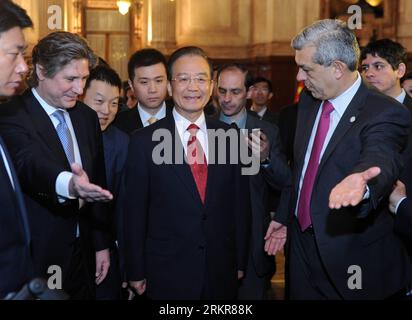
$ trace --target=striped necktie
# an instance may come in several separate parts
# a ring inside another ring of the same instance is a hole
[[[73,142],[71,134],[64,117],[64,114],[62,110],[56,110],[53,114],[53,115],[59,122],[59,123],[56,128],[57,133],[62,144],[64,151],[69,162],[71,164],[75,162],[74,151]]]

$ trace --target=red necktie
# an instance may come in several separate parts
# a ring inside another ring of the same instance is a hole
[[[306,230],[312,223],[311,220],[310,210],[311,196],[319,163],[320,155],[330,124],[330,114],[334,109],[332,104],[326,100],[323,104],[320,120],[317,129],[308,164],[306,170],[300,194],[298,206],[298,220],[302,231]]]
[[[190,166],[192,174],[196,183],[199,194],[203,204],[205,202],[205,198],[207,178],[207,173],[208,171],[206,158],[203,150],[200,143],[197,139],[196,134],[199,128],[196,124],[190,124],[187,130],[190,134],[187,147],[187,155],[188,163]]]

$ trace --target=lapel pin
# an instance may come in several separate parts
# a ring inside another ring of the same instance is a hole
[[[352,123],[355,122],[356,118],[357,117],[353,116],[350,118],[350,122]]]

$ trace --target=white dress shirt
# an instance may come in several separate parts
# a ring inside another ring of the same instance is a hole
[[[251,108],[251,112],[252,111],[256,112],[260,119],[261,118],[262,118],[267,110],[267,107],[265,106],[258,112],[257,112]]]
[[[138,104],[137,108],[143,125],[145,127],[149,126],[150,124],[148,120],[152,117],[154,117],[158,120],[163,119],[166,115],[166,106],[165,102],[163,102],[161,107],[158,112],[154,115],[152,115],[143,109],[139,103]]]
[[[401,92],[401,93],[398,97],[394,98],[399,102],[403,104],[404,101],[406,96],[406,92],[402,87]]]
[[[323,145],[319,159],[319,163],[320,163],[324,152],[342,116],[346,110],[349,104],[352,100],[361,85],[362,81],[359,73],[357,71],[357,78],[353,84],[344,92],[337,97],[328,101],[333,104],[334,109],[330,115],[330,126]],[[299,185],[299,192],[298,196],[297,203],[299,203],[300,193],[302,187],[305,174],[307,168],[311,153],[317,129],[320,120],[320,116],[322,111],[323,103],[319,109],[311,134],[308,146],[305,155],[304,163],[300,178]],[[297,215],[297,205],[296,207],[295,214]]]
[[[55,190],[58,195],[65,198],[74,199],[74,197],[69,194],[69,183],[73,175],[72,172],[66,171],[62,171],[58,176],[56,180]],[[59,109],[63,111],[66,123],[70,132],[73,141],[73,145],[75,160],[75,162],[82,165],[79,149],[76,137],[70,117],[68,113],[65,109]],[[39,95],[33,87],[32,90],[33,94],[47,114],[53,124],[55,129],[60,122],[52,114],[58,109],[51,106],[43,99]],[[65,199],[61,199],[63,203]]]
[[[198,119],[194,123],[188,120],[182,116],[173,108],[173,115],[178,133],[182,142],[185,153],[187,156],[187,145],[190,137],[190,133],[187,129],[189,125],[193,123],[197,125],[199,129],[196,134],[196,138],[200,143],[204,152],[206,159],[207,163],[209,163],[208,144],[208,139],[207,130],[204,113],[202,113]]]

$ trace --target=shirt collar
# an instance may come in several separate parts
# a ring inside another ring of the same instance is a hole
[[[246,126],[247,112],[245,108],[244,107],[240,114],[236,116],[236,119],[233,119],[233,117],[227,116],[222,112],[220,113],[219,120],[228,124],[235,122],[239,129],[245,129]]]
[[[406,95],[406,91],[402,88],[401,90],[401,94],[397,97],[395,98],[398,102],[403,103],[405,99]]]
[[[50,105],[39,95],[35,88],[31,88],[31,90],[34,96],[38,101],[49,117],[57,110],[62,110],[65,114],[68,111],[62,108],[57,108]]]
[[[257,113],[260,118],[262,118],[264,115],[267,109],[267,107],[265,106],[258,112],[256,112],[252,107],[251,110]]]
[[[337,97],[329,100],[332,104],[334,108],[334,109],[339,115],[341,117],[350,103],[361,85],[362,81],[359,72],[357,72],[357,78],[353,84],[345,91]]]
[[[138,107],[137,107],[141,120],[143,124],[147,123],[149,118],[151,118],[152,116],[152,115],[146,111],[141,107],[140,103],[138,103]],[[159,120],[164,118],[166,115],[166,107],[165,102],[163,102],[161,107],[155,115],[153,115],[155,118]]]
[[[186,131],[189,126],[189,125],[193,123],[197,125],[202,132],[206,135],[207,133],[207,128],[205,118],[205,116],[203,112],[195,122],[192,122],[185,118],[181,115],[174,109],[173,110],[173,116],[175,120],[176,126],[176,127],[181,135]]]

